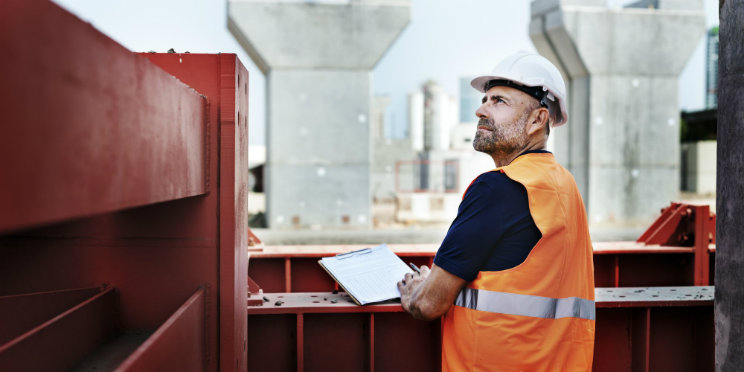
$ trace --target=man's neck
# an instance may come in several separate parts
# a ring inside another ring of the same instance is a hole
[[[527,151],[538,150],[544,150],[546,146],[544,142],[542,143],[537,143],[529,144],[523,148],[516,151],[507,153],[498,151],[494,152],[490,154],[497,168],[509,165],[516,158],[523,153]]]

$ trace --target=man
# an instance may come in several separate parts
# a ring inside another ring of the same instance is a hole
[[[550,128],[564,124],[567,120],[564,83],[557,69],[546,59],[536,54],[516,53],[498,64],[491,75],[478,77],[471,82],[472,86],[485,94],[482,105],[475,111],[479,121],[473,145],[475,150],[490,154],[497,168],[476,178],[465,193],[457,215],[436,255],[432,268],[422,267],[420,274],[408,274],[398,283],[403,308],[417,319],[432,320],[444,315],[442,335],[442,370],[450,371],[590,371],[592,364],[595,320],[592,250],[583,203],[573,178],[545,149]]]

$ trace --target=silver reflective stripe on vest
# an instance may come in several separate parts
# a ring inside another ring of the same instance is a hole
[[[475,310],[513,315],[518,315],[552,319],[571,317],[583,319],[595,320],[595,302],[577,297],[555,298],[481,290],[466,287],[459,294],[456,300],[455,305]]]

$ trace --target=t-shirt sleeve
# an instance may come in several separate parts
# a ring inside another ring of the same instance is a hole
[[[450,227],[434,259],[435,264],[450,273],[468,281],[474,280],[493,252],[493,248],[502,237],[507,228],[504,222],[509,212],[513,198],[512,192],[519,190],[513,187],[506,187],[496,192],[485,182],[477,179],[471,186],[460,205],[457,216]],[[503,177],[503,182],[507,182],[508,178],[500,173],[488,177]]]

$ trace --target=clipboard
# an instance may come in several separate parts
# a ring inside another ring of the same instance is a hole
[[[406,273],[412,273],[411,268],[389,249],[385,243],[378,246],[344,253],[334,256],[321,258],[318,262],[339,285],[358,305],[362,305],[390,300],[401,297],[397,287],[397,282],[401,280]]]

